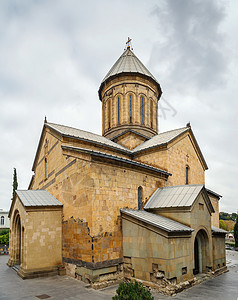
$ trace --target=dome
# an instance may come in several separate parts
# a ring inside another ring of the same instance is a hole
[[[111,78],[118,75],[123,73],[132,74],[140,74],[150,78],[151,79],[155,82],[159,89],[160,91],[160,86],[158,82],[155,78],[150,72],[136,56],[131,50],[129,46],[127,48],[115,63],[109,71],[102,81],[102,82],[99,89],[99,97],[101,101],[101,91],[103,87],[104,84]]]

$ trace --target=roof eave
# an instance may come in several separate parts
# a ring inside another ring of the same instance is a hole
[[[110,81],[120,75],[133,75],[137,76],[139,75],[150,80],[154,82],[157,87],[159,92],[159,96],[158,99],[160,98],[162,94],[162,90],[159,83],[158,84],[157,80],[152,77],[145,74],[143,74],[139,72],[121,72],[110,76],[101,82],[98,92],[99,97],[100,101],[102,101],[102,97],[101,93],[103,89],[103,87],[107,85]]]

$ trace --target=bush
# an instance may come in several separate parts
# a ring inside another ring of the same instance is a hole
[[[4,235],[0,235],[0,244],[9,245],[9,233],[8,233]]]
[[[140,283],[136,281],[134,283],[130,282],[126,283],[121,283],[116,291],[118,295],[115,296],[111,299],[116,300],[141,300],[152,300],[154,299],[151,294],[151,292]]]
[[[3,235],[7,234],[8,232],[9,234],[9,229],[0,229],[0,236]]]
[[[238,247],[238,216],[237,214],[236,222],[234,226],[234,235],[235,243],[235,247]]]
[[[219,220],[219,228],[221,228],[225,230],[227,230],[227,227],[224,221],[225,220]]]

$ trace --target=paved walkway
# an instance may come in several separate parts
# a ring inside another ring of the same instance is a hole
[[[6,265],[9,256],[0,256],[0,300],[45,299],[70,300],[89,300],[112,299],[112,297],[115,293],[117,286],[110,287],[99,291],[96,291],[90,288],[86,288],[86,285],[82,282],[66,276],[57,276],[46,278],[40,278],[28,280],[22,280],[15,271],[8,267]],[[234,300],[238,300],[238,252],[231,251],[227,250],[227,263],[230,271],[215,278],[207,281],[182,292],[174,297],[170,297],[162,295],[156,292],[152,292],[155,300],[162,299],[194,299],[207,300],[211,299]],[[45,297],[38,298],[38,296],[45,295]]]

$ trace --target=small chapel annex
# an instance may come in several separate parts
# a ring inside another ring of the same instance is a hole
[[[99,98],[102,103],[102,136],[89,132],[59,124],[51,123],[45,120],[32,169],[34,174],[27,190],[17,190],[13,199],[9,214],[11,224],[9,266],[19,265],[19,276],[26,278],[56,274],[58,265],[64,264],[68,275],[79,278],[90,283],[127,277],[158,283],[162,277],[171,282],[178,283],[193,278],[194,274],[218,270],[226,268],[225,249],[225,231],[219,229],[219,203],[220,195],[206,188],[205,183],[205,172],[208,168],[207,164],[190,125],[169,131],[160,133],[158,123],[158,105],[162,92],[159,82],[142,63],[128,46],[104,78],[99,88]]]

